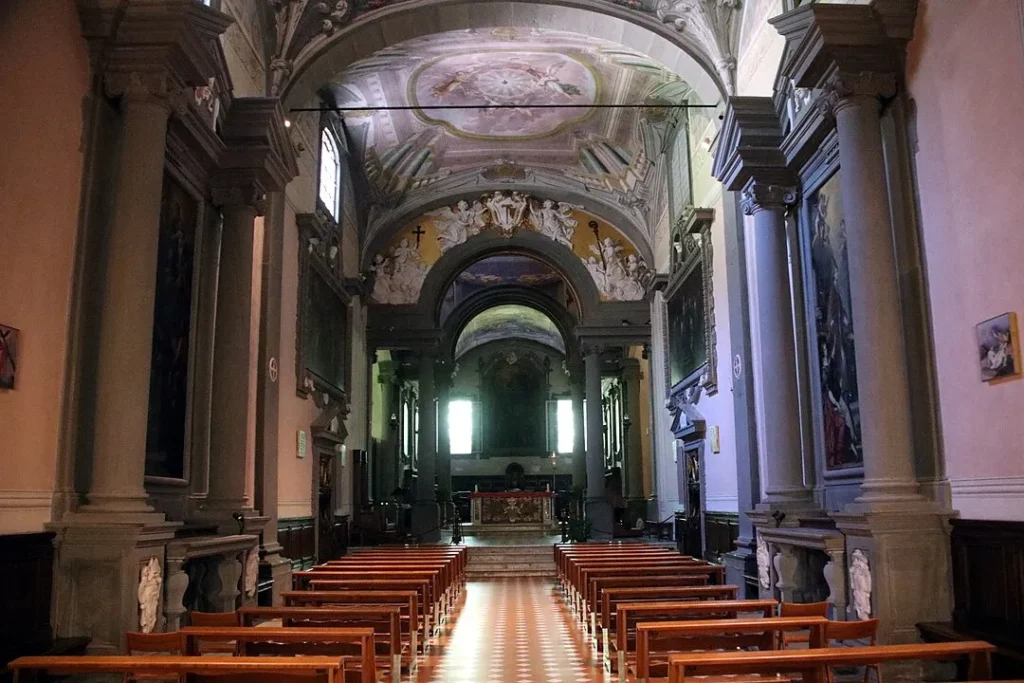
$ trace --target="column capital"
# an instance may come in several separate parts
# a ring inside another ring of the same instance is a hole
[[[872,106],[880,110],[882,100],[895,96],[897,87],[895,74],[890,72],[861,71],[857,72],[836,71],[826,81],[816,103],[819,110],[826,115],[834,115],[846,107],[859,105]]]
[[[794,186],[774,184],[751,179],[742,190],[741,207],[745,215],[753,215],[760,211],[784,211],[798,201],[799,190]]]
[[[141,103],[164,107],[169,115],[172,112],[178,115],[184,114],[188,107],[189,100],[192,95],[192,89],[180,86],[166,70],[158,69],[148,70],[116,71],[104,73],[104,89],[108,97],[121,99],[123,106],[137,103]]]
[[[253,181],[240,180],[236,183],[228,185],[215,185],[211,187],[211,197],[214,205],[220,207],[251,207],[257,215],[264,216],[266,208],[266,193],[260,185]]]

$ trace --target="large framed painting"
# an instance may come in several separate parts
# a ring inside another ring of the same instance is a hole
[[[186,437],[193,300],[193,276],[198,222],[200,218],[200,202],[171,173],[165,173],[162,192],[153,331],[145,471],[146,476],[178,480],[187,479]]]
[[[1021,377],[1020,342],[1018,332],[1016,312],[1008,312],[980,323],[976,327],[976,335],[982,381],[996,383]]]
[[[829,472],[862,466],[863,459],[853,324],[847,251],[847,238],[840,184],[840,171],[834,174],[808,197],[809,238],[814,338],[817,354],[825,467]]]
[[[671,386],[675,386],[689,377],[708,362],[708,353],[705,328],[706,320],[705,290],[703,272],[703,263],[698,261],[669,299],[667,307],[669,330],[669,361]]]
[[[303,318],[303,354],[306,370],[320,382],[339,391],[345,391],[347,375],[347,305],[329,282],[326,275],[315,267],[309,269],[306,308]]]

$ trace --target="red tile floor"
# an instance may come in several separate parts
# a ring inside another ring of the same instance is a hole
[[[469,582],[457,610],[450,616],[443,633],[420,664],[419,669],[409,681],[417,683],[594,683],[612,680],[595,659],[564,604],[553,579],[543,577]]]

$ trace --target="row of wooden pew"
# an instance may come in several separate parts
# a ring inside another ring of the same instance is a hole
[[[126,682],[158,679],[205,683],[376,683],[387,680],[398,683],[402,673],[415,671],[418,659],[428,651],[455,606],[465,585],[466,548],[437,546],[365,550],[293,575],[293,590],[283,592],[284,605],[275,607],[245,606],[232,613],[191,613],[191,625],[172,633],[126,634],[127,656],[23,657],[9,664],[17,679],[22,671],[47,671],[57,674],[123,673]]]
[[[724,585],[724,568],[693,557],[683,556],[671,548],[638,543],[556,544],[554,552],[561,592],[594,652],[621,681],[681,683],[693,676],[728,675],[730,683],[802,679],[814,683],[832,682],[835,667],[862,666],[874,672],[880,683],[880,666],[890,661],[970,659],[971,678],[977,680],[990,676],[990,653],[996,648],[982,641],[881,646],[874,643],[879,621],[835,621],[828,619],[828,603],[780,604],[773,600],[739,600],[737,586]]]

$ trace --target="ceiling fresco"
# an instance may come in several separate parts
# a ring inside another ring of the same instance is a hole
[[[547,264],[530,256],[514,252],[493,254],[471,264],[455,277],[449,286],[443,298],[440,313],[442,323],[460,303],[483,290],[493,287],[513,285],[531,288],[557,301],[563,302],[569,312],[576,312],[575,303],[562,275]]]
[[[568,250],[581,261],[593,279],[602,300],[631,301],[644,299],[652,274],[635,247],[616,228],[579,206],[512,192],[494,191],[471,202],[465,201],[429,212],[397,231],[384,251],[374,255],[372,266],[374,283],[371,298],[377,304],[412,304],[417,302],[424,281],[430,269],[446,251],[483,233],[495,231],[509,238],[521,230],[537,232],[551,239],[555,248]]]
[[[564,339],[555,323],[543,313],[527,306],[515,304],[506,304],[487,309],[471,319],[463,329],[456,343],[455,358],[460,357],[472,349],[493,341],[513,339],[523,339],[543,344],[558,351],[564,355],[566,351]]]
[[[371,217],[390,211],[416,193],[452,185],[452,179],[465,176],[476,183],[488,168],[493,174],[510,173],[508,181],[532,172],[577,190],[601,190],[626,207],[644,203],[654,179],[652,159],[658,155],[669,110],[658,106],[611,108],[602,105],[643,105],[678,104],[694,96],[689,85],[656,61],[617,44],[574,33],[554,30],[499,27],[436,33],[396,44],[350,66],[329,86],[339,106],[404,108],[345,113],[346,125],[360,155],[371,190]]]

